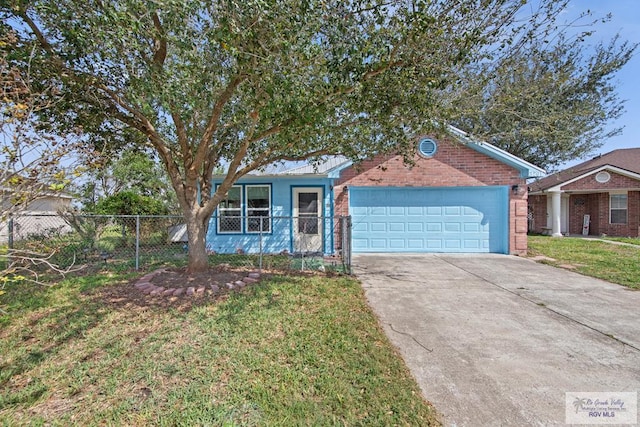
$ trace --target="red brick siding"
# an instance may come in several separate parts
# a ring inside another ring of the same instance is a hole
[[[630,189],[628,188],[640,189],[640,181],[635,179],[611,172],[609,172],[611,177],[609,181],[605,183],[598,183],[595,178],[596,174],[589,175],[581,179],[561,187],[561,189],[565,191],[586,190],[603,191],[621,189]]]
[[[590,234],[595,235],[605,234],[610,236],[633,237],[639,237],[640,217],[640,191],[631,191],[627,193],[628,197],[627,214],[627,224],[610,224],[610,198],[608,193],[599,193],[596,195],[598,200],[598,205],[594,211],[597,215],[591,217],[591,225]]]
[[[538,233],[542,233],[546,231],[545,228],[547,228],[548,221],[547,210],[547,195],[529,195],[528,201],[529,211],[531,215],[531,227],[530,231]]]
[[[606,234],[611,236],[634,237],[640,237],[640,191],[628,191],[628,211],[627,224],[610,224],[610,217],[609,206],[610,200],[609,193],[571,194],[568,201],[569,223],[569,234],[582,234],[584,215],[590,215],[589,235],[597,235]],[[532,213],[534,226],[532,231],[543,232],[546,226],[547,208],[547,195],[542,195],[529,196],[529,206]]]
[[[569,218],[569,228],[568,232],[571,234],[582,234],[582,230],[584,219],[584,215],[590,215],[590,219],[589,234],[598,236],[601,223],[599,219],[600,213],[600,196],[597,192],[596,194],[586,194],[570,195],[568,202]]]
[[[344,170],[334,185],[335,203],[335,215],[348,215],[348,193],[343,192],[344,186],[366,186],[441,187],[519,185],[526,190],[525,180],[521,178],[518,170],[486,156],[461,144],[443,140],[438,142],[438,149],[434,157],[426,159],[418,155],[414,157],[415,165],[411,166],[405,165],[401,156],[380,156]],[[510,191],[509,212],[509,251],[513,254],[526,254],[527,248],[526,234],[527,230],[527,194],[515,195]]]

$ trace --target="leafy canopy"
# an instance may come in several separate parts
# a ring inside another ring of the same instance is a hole
[[[228,165],[233,178],[275,160],[304,158],[329,153],[342,153],[354,158],[363,158],[375,151],[402,149],[407,137],[430,126],[430,120],[444,115],[436,91],[451,84],[452,69],[470,58],[476,45],[491,42],[496,30],[505,24],[522,2],[510,0],[485,1],[479,9],[474,1],[451,2],[417,1],[230,1],[125,1],[121,2],[67,0],[16,2],[3,13],[24,22],[21,33],[25,47],[34,45],[42,63],[57,69],[59,82],[67,97],[49,123],[55,129],[79,123],[94,136],[106,131],[136,130],[160,153],[178,190],[200,173],[201,185],[208,186],[208,171],[221,164]]]
[[[623,102],[616,90],[615,74],[631,59],[637,45],[621,41],[619,36],[593,46],[588,43],[597,22],[587,23],[588,31],[576,33],[575,25],[587,18],[583,15],[578,22],[558,30],[555,25],[544,28],[541,36],[524,39],[522,45],[496,60],[472,64],[461,71],[461,85],[450,99],[455,114],[452,120],[459,127],[491,143],[536,165],[552,169],[565,162],[585,156],[605,143],[607,139],[620,133],[622,129],[610,126],[612,122],[624,113]]]
[[[541,0],[536,16],[521,20],[517,13],[526,2],[522,0],[255,0],[188,1],[176,0],[57,0],[11,0],[2,4],[3,27],[8,26],[19,33],[20,45],[12,58],[17,64],[32,55],[37,79],[55,84],[63,97],[57,108],[40,116],[40,122],[56,132],[80,125],[97,150],[115,150],[127,143],[152,146],[165,166],[188,225],[190,271],[206,268],[205,236],[209,218],[232,184],[246,173],[276,161],[311,159],[327,154],[343,154],[357,161],[383,151],[410,155],[415,135],[432,130],[435,123],[443,123],[452,113],[443,99],[450,88],[459,82],[459,72],[469,63],[487,57],[483,47],[517,42],[533,23],[545,22],[545,15],[557,13],[556,0]],[[227,172],[222,184],[213,191],[211,177],[213,170],[223,167]]]

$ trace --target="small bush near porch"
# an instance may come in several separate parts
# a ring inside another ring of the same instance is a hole
[[[640,245],[640,239],[612,239],[608,241],[604,241],[586,238],[572,237],[553,238],[549,236],[532,235],[528,237],[529,256],[543,255],[552,259],[544,262],[554,265],[569,267],[582,274],[598,278],[629,287],[633,289],[640,289],[640,247],[611,243],[618,241]]]
[[[390,345],[369,309],[359,284],[348,277],[327,277],[323,275],[276,275],[264,277],[259,284],[221,297],[195,297],[170,300],[142,295],[129,283],[140,275],[107,271],[70,279],[51,287],[10,286],[0,298],[0,307],[10,313],[0,317],[0,417],[6,425],[425,425],[437,424],[433,409],[421,398],[420,391],[394,348]]]

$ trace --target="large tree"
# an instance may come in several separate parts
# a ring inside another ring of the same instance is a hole
[[[448,117],[442,98],[444,89],[455,83],[457,72],[476,57],[479,47],[496,44],[505,29],[518,33],[517,13],[524,3],[520,0],[281,0],[204,1],[162,0],[57,0],[18,0],[2,3],[3,25],[12,27],[21,34],[22,52],[33,52],[44,70],[55,70],[54,82],[65,97],[58,110],[44,121],[56,129],[79,123],[95,143],[105,143],[104,135],[119,135],[122,142],[129,137],[154,148],[166,168],[186,221],[189,241],[189,271],[207,269],[205,238],[209,218],[234,182],[247,173],[275,161],[311,159],[328,154],[343,154],[356,160],[381,152],[410,153],[414,135],[428,130]],[[227,176],[214,192],[211,181],[212,172],[223,166]],[[546,13],[556,13],[553,0],[542,0]]]
[[[455,115],[451,121],[464,130],[536,165],[552,169],[568,161],[583,157],[604,144],[607,139],[620,133],[622,128],[612,126],[613,122],[622,115],[624,102],[616,91],[615,75],[631,58],[638,45],[623,41],[617,36],[608,42],[590,43],[598,22],[587,22],[588,16],[583,16],[575,21],[561,25],[548,25],[536,36],[527,38],[516,48],[510,50],[509,54],[468,66],[461,71],[461,85],[450,95]]]

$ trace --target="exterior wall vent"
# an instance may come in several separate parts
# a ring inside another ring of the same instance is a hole
[[[435,141],[431,139],[425,138],[420,140],[418,150],[423,157],[430,158],[434,156],[437,150],[437,145]]]
[[[607,183],[610,179],[611,177],[609,173],[605,171],[601,171],[595,176],[595,180],[599,183]]]

